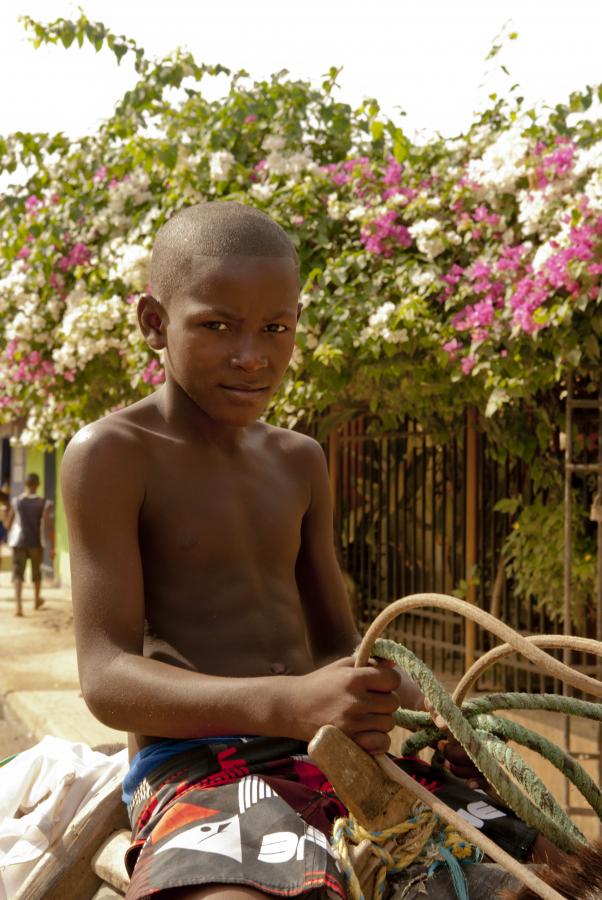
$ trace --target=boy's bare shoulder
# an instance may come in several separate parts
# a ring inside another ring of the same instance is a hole
[[[325,461],[323,450],[318,441],[308,435],[288,429],[262,423],[262,427],[267,442],[277,447],[282,453],[293,456],[297,459],[301,459],[318,464]]]
[[[71,440],[66,449],[63,460],[63,476],[68,478],[72,470],[87,469],[92,466],[98,471],[107,466],[112,467],[115,474],[139,463],[141,456],[144,452],[143,438],[153,427],[158,417],[156,404],[152,395],[130,406],[112,413],[83,427]]]

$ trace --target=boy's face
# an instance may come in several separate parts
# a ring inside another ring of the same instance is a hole
[[[280,383],[287,367],[294,347],[299,291],[298,273],[292,260],[286,258],[256,257],[227,257],[223,259],[196,257],[191,272],[171,298],[164,321],[166,376],[180,386],[199,408],[215,421],[236,426],[251,424],[262,414]]]

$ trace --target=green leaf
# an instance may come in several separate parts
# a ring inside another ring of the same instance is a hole
[[[72,43],[76,36],[76,32],[75,27],[73,23],[69,21],[65,21],[62,26],[60,32],[60,38],[62,43],[65,48],[68,48]]]
[[[178,154],[178,145],[174,143],[172,144],[164,145],[158,152],[159,159],[163,162],[166,167],[170,169],[174,168],[177,162]]]
[[[378,141],[382,138],[384,130],[384,123],[378,120],[374,120],[371,124],[371,131],[372,137],[374,141]]]

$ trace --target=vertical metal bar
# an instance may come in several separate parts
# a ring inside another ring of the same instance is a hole
[[[400,598],[403,592],[400,577],[400,568],[401,544],[403,537],[400,532],[399,521],[399,509],[400,505],[399,492],[399,488],[400,440],[396,438],[394,444],[394,468],[393,473],[394,495],[394,560],[393,579],[394,589],[393,591],[395,598]]]
[[[477,535],[478,519],[477,515],[478,491],[477,480],[478,476],[476,414],[476,409],[470,408],[467,415],[466,442],[466,491],[465,495],[466,523],[466,542],[465,577],[467,586],[466,593],[466,600],[471,603],[476,604],[476,591],[473,574],[473,570],[477,562]],[[464,662],[466,670],[472,666],[475,660],[476,640],[476,627],[474,622],[467,620],[465,627],[465,657]]]
[[[572,429],[572,414],[573,384],[572,375],[569,375],[567,381],[565,456],[564,515],[564,592],[563,615],[563,634],[570,635],[571,629],[571,585],[572,563],[572,476],[569,467],[573,460]],[[564,750],[570,753],[571,736],[570,717],[564,716]],[[569,781],[565,777],[564,788],[564,805],[568,808],[570,801],[570,792]],[[566,665],[571,665],[571,654],[569,648],[563,648],[563,660]],[[568,696],[571,692],[569,686],[563,682],[563,693]]]
[[[437,488],[436,465],[436,448],[433,442],[431,442],[429,455],[430,459],[430,490],[431,494],[430,517],[431,538],[430,543],[430,575],[428,583],[428,590],[436,592],[437,588],[436,542],[436,499]]]
[[[421,507],[421,529],[422,533],[421,540],[421,561],[420,584],[420,590],[425,592],[426,586],[425,580],[426,576],[427,556],[426,552],[427,536],[426,520],[427,469],[427,459],[426,438],[423,430],[422,432],[421,443],[421,461],[422,475],[421,480],[422,484]]]
[[[602,521],[597,521],[596,526],[597,545],[596,550],[596,640],[602,641]],[[602,500],[602,373],[599,374],[600,381],[598,387],[598,496]],[[602,724],[598,724],[598,784],[602,784]],[[597,672],[598,680],[602,680],[602,663],[599,656],[597,662]],[[602,837],[602,822],[598,822],[598,837]]]
[[[409,593],[408,589],[407,568],[408,562],[407,558],[408,554],[408,439],[409,430],[408,419],[406,415],[405,422],[403,449],[403,465],[401,470],[402,480],[403,513],[402,517],[403,527],[401,550],[401,592],[404,596]]]

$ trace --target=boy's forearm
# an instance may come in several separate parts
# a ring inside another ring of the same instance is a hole
[[[159,737],[190,738],[229,734],[249,734],[303,738],[302,723],[295,722],[293,701],[296,676],[270,676],[247,678],[210,676],[137,655],[124,653],[116,657],[99,678],[86,686],[86,679],[82,678],[83,695],[90,709],[101,722],[115,729]]]

